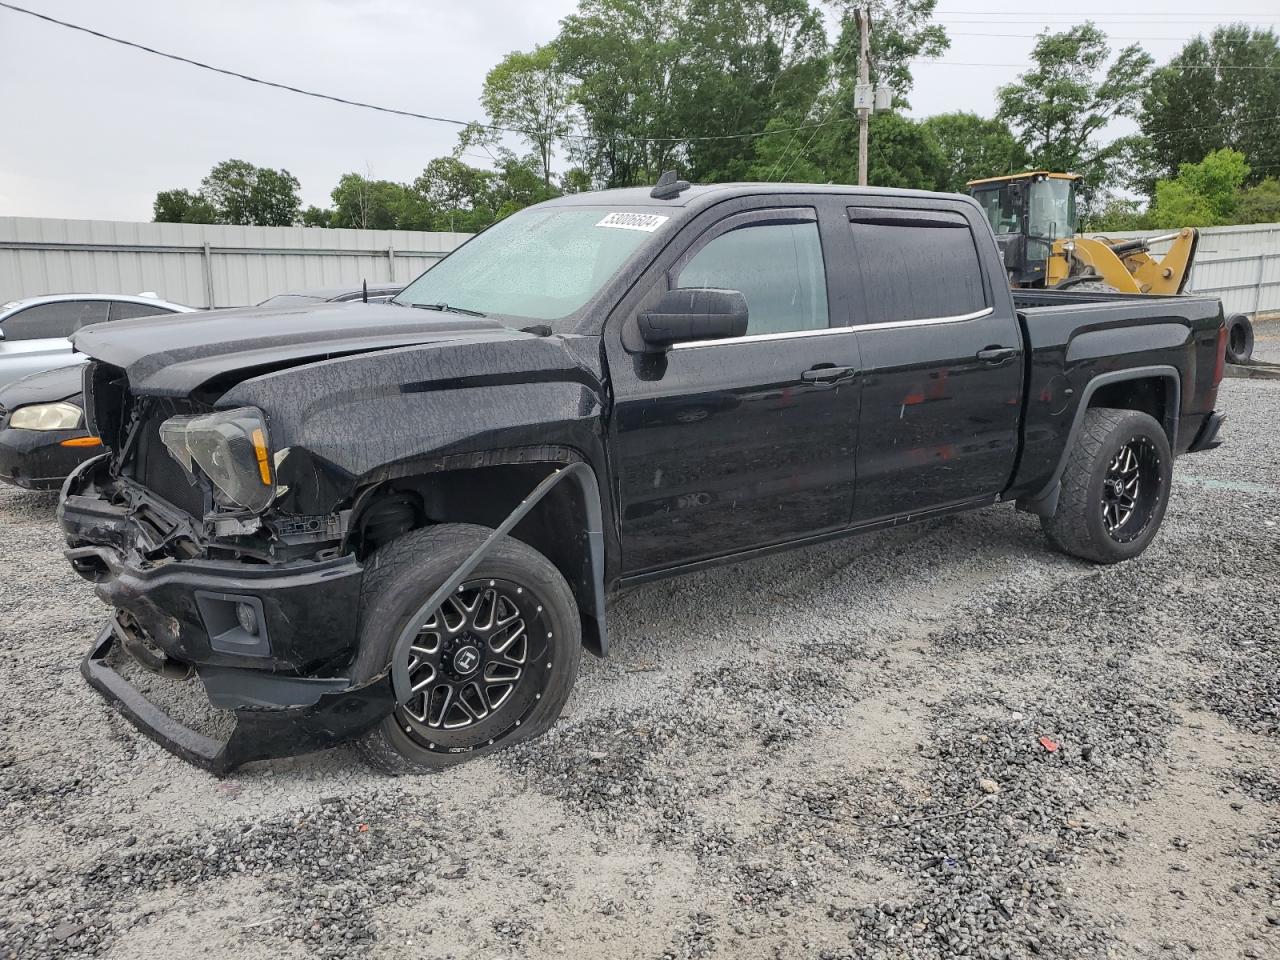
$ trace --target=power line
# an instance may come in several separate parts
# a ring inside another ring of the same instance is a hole
[[[526,130],[420,113],[327,94],[257,77],[144,45],[34,11],[0,0],[0,7],[153,55],[252,83],[313,98],[388,114],[464,127],[473,125],[488,130],[527,136]],[[844,119],[814,124],[803,124],[793,127],[744,133],[679,137],[596,136],[581,134],[570,134],[563,138],[585,141],[644,143],[683,143],[753,139],[770,135],[811,130],[818,127],[849,122]]]
[[[953,37],[960,36],[965,37],[1039,39],[1043,34],[972,32],[957,31],[947,30],[947,37]],[[1198,37],[1178,36],[1124,36],[1108,34],[1106,39],[1113,40],[1138,42],[1161,41],[1169,41],[1183,43],[1190,43]],[[1235,44],[1242,44],[1252,42],[1251,40],[1230,38],[1222,38],[1212,42]]]
[[[957,61],[923,57],[908,58],[910,62],[949,66],[1016,68],[1033,68],[1039,65],[1029,61],[1009,63],[979,62]],[[1267,72],[1280,72],[1280,67],[1244,65],[1240,66],[1228,65],[1192,65],[1169,64],[1152,68],[1157,71],[1168,70],[1188,71],[1193,70],[1249,70]]]

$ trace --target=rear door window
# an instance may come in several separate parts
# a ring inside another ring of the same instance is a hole
[[[855,323],[862,324],[943,319],[979,312],[989,306],[974,236],[965,217],[958,212],[896,208],[856,207],[848,210],[854,242],[854,270],[865,301]]]
[[[68,337],[82,326],[107,320],[108,314],[108,301],[61,301],[32,306],[7,318],[0,327],[6,339],[11,341]]]
[[[156,304],[139,303],[126,301],[113,301],[111,305],[111,312],[110,319],[113,321],[140,317],[170,314],[174,311]]]

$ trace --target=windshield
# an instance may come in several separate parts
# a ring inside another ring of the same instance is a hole
[[[575,313],[595,295],[639,246],[669,218],[653,214],[611,212],[601,208],[549,208],[519,211],[473,238],[420,276],[392,301],[412,305],[443,305],[462,310],[530,320],[558,320]]]
[[[1047,240],[1054,240],[1074,235],[1076,228],[1073,182],[1069,179],[1050,178],[1034,182],[1030,187],[1029,206],[1029,235]],[[1043,247],[1039,258],[1043,259],[1047,252]]]

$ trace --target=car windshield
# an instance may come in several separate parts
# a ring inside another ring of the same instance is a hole
[[[421,275],[393,300],[398,303],[477,312],[501,317],[542,321],[565,319],[585,305],[668,217],[647,213],[610,211],[602,208],[550,208],[519,211],[478,235]]]

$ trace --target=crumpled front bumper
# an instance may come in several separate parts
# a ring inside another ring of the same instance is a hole
[[[356,688],[337,683],[313,690],[314,701],[298,706],[247,707],[235,710],[235,728],[225,743],[187,727],[153,704],[106,661],[113,647],[125,639],[123,627],[113,618],[100,632],[80,669],[85,679],[142,732],[170,752],[221,777],[250,761],[295,755],[334,746],[371,728],[394,709],[394,697],[389,675],[384,675]],[[202,677],[210,694],[208,678]],[[227,678],[234,686],[236,678]],[[236,670],[232,674],[250,673]]]
[[[395,709],[390,676],[352,676],[350,671],[358,650],[358,612],[363,569],[353,555],[265,564],[197,557],[182,559],[154,545],[185,517],[133,487],[124,498],[101,473],[101,463],[91,462],[73,472],[64,487],[58,515],[68,544],[66,557],[113,611],[82,665],[83,676],[146,734],[173,752],[221,776],[246,761],[297,754],[328,747],[363,732]],[[111,666],[108,656],[117,646],[146,668],[176,682],[195,674],[213,708],[235,712],[236,726],[225,744],[187,728],[154,705]]]

